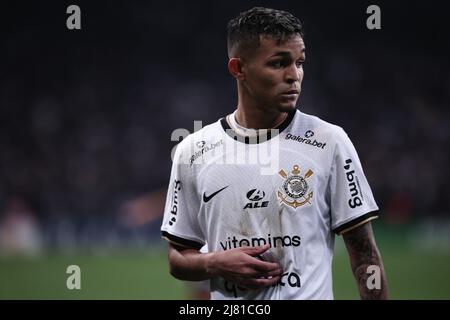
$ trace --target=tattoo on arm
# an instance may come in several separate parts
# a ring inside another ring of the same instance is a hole
[[[343,234],[343,237],[349,254],[352,270],[358,285],[358,287],[361,299],[388,299],[388,292],[387,281],[381,256],[376,245],[370,221],[360,226]],[[380,278],[374,280],[378,286],[369,285],[375,276]],[[375,273],[370,272],[370,266],[375,266]]]

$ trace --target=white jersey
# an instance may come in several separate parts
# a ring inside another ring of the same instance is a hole
[[[335,234],[339,234],[375,218],[377,207],[354,146],[342,128],[328,123],[316,117],[294,110],[278,128],[263,136],[243,137],[230,129],[230,121],[224,118],[190,135],[179,144],[175,152],[162,227],[163,237],[176,244],[199,249],[206,243],[209,252],[227,250],[244,246],[256,246],[270,244],[270,248],[260,259],[278,262],[283,268],[283,276],[277,284],[263,289],[251,290],[239,287],[221,278],[211,279],[211,299],[333,299],[332,282],[332,263]]]

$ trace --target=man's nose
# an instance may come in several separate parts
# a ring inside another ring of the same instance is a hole
[[[295,64],[293,64],[288,68],[286,70],[286,80],[288,83],[292,83],[298,81],[300,81],[300,71]]]

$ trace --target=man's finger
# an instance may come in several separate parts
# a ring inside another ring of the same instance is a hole
[[[280,281],[281,277],[282,276],[274,276],[276,277],[268,278],[264,278],[250,279],[246,281],[243,285],[245,287],[252,289],[257,289],[266,287],[274,285]]]
[[[279,268],[274,270],[264,273],[266,274],[261,275],[264,277],[270,277],[281,276],[283,272],[281,268]]]
[[[241,248],[242,251],[247,254],[253,256],[257,256],[267,251],[270,247],[269,243],[265,245],[257,247],[245,247]]]
[[[263,261],[256,259],[254,259],[250,265],[248,265],[256,270],[264,273],[271,272],[282,268],[280,266],[278,263],[272,262]]]

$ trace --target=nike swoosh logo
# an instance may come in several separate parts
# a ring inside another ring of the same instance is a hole
[[[206,204],[208,202],[215,196],[220,192],[228,187],[229,186],[225,186],[225,187],[211,194],[212,195],[207,196],[205,192],[203,194],[203,200]]]

